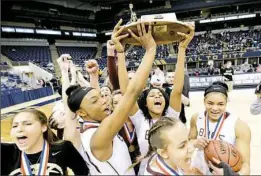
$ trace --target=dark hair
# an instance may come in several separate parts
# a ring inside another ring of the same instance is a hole
[[[159,90],[162,94],[165,100],[165,105],[164,109],[162,113],[162,116],[165,116],[167,110],[169,106],[169,97],[166,92],[162,89],[154,87],[152,87],[152,88],[144,90],[138,100],[138,104],[140,109],[143,113],[145,117],[145,119],[149,120],[151,123],[152,118],[149,113],[149,110],[147,106],[147,100],[146,100],[148,95],[151,90],[155,89]]]
[[[57,144],[62,142],[64,141],[60,141],[57,136],[56,136],[48,125],[48,121],[46,115],[41,111],[36,109],[30,108],[31,109],[26,109],[22,111],[17,113],[14,117],[13,119],[19,114],[24,112],[33,114],[36,118],[41,124],[41,125],[45,125],[47,126],[47,130],[43,133],[43,137],[49,144],[54,145],[52,144]]]
[[[225,83],[221,81],[216,81],[211,84],[213,85],[219,85],[223,87],[228,91],[228,85]]]
[[[72,112],[76,113],[76,111],[80,109],[80,106],[83,99],[86,94],[93,89],[95,88],[89,87],[80,87],[80,85],[73,85],[69,87],[66,91],[66,93],[68,96],[67,102],[68,106]]]
[[[59,86],[57,89],[59,95],[62,96],[62,86]]]
[[[205,98],[209,93],[218,92],[223,94],[227,97],[228,97],[227,93],[228,91],[227,87],[221,86],[223,85],[215,84],[213,86],[213,84],[209,86],[205,89],[204,96]]]

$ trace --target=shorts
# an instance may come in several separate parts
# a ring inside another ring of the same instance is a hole
[[[231,92],[233,89],[233,81],[225,81],[226,85],[227,83],[228,88],[228,92]]]

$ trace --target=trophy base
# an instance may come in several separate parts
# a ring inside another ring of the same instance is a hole
[[[152,35],[157,45],[164,44],[170,44],[174,42],[178,42],[184,39],[180,36],[176,33],[179,32],[187,34],[189,33],[189,29],[187,25],[185,23],[178,21],[151,21],[152,27]],[[139,36],[137,29],[137,22],[133,22],[125,26],[125,28],[121,34],[124,34],[129,33],[127,29],[131,29],[134,34],[138,36]],[[130,34],[128,37],[128,38],[123,39],[123,42],[128,44],[135,45],[142,45],[136,41]],[[146,30],[148,29],[148,26],[150,22],[146,21],[148,22],[144,22]]]

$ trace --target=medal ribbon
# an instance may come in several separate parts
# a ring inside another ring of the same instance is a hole
[[[216,124],[214,132],[213,132],[210,137],[209,123],[208,114],[205,115],[205,135],[203,135],[209,139],[213,139],[216,140],[222,128],[224,122],[227,116],[226,117],[226,112],[220,117],[219,118],[217,124]]]
[[[166,175],[183,175],[180,171],[180,169],[178,169],[179,171],[177,172],[169,166],[168,166],[164,160],[158,155],[156,160],[156,164],[163,174],[164,173]]]
[[[38,175],[46,175],[47,165],[49,157],[49,145],[46,140],[45,142],[44,140],[43,149],[40,156],[40,165],[39,170],[37,174]],[[25,152],[22,152],[21,155],[21,171],[23,175],[33,175],[30,164],[29,165],[29,160]]]
[[[124,123],[124,130],[126,134],[128,140],[131,145],[135,137],[135,127],[134,130],[131,132],[130,130],[127,124],[128,123]]]
[[[101,124],[97,122],[93,122],[85,121],[83,122],[78,122],[80,123],[80,127],[77,127],[78,131],[81,133],[82,133],[88,129],[92,128],[96,128]]]

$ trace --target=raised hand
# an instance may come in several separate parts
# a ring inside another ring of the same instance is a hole
[[[62,72],[63,71],[68,72],[68,71],[71,61],[70,59],[73,58],[68,54],[62,54],[57,60],[57,62]]]
[[[138,20],[137,27],[138,32],[139,36],[137,36],[130,30],[132,29],[128,29],[128,30],[133,38],[139,42],[146,50],[153,48],[157,48],[155,47],[157,46],[155,41],[152,36],[151,31],[152,30],[151,23],[149,24],[148,33],[145,28],[145,24],[140,22],[140,20]]]
[[[98,74],[99,68],[97,61],[93,59],[92,59],[86,62],[86,69],[89,74]]]
[[[108,40],[107,43],[107,56],[114,56],[115,46],[113,42],[111,41],[113,40]]]
[[[189,34],[186,34],[179,32],[176,33],[181,37],[184,38],[184,39],[180,41],[179,46],[180,47],[185,48],[185,50],[193,38],[195,33],[195,27],[193,25],[189,24],[186,25],[188,26],[190,30]]]
[[[119,53],[123,53],[124,51],[124,46],[120,41],[125,38],[128,37],[129,34],[120,35],[122,31],[123,31],[125,27],[120,27],[120,26],[122,22],[122,18],[116,25],[114,28],[113,32],[112,33],[111,39],[117,52]]]

